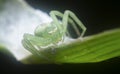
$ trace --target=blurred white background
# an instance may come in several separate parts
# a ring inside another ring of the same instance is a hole
[[[47,13],[43,12],[40,10],[38,10],[34,9],[27,4],[27,3],[22,0],[1,0],[1,2],[3,2],[0,6],[0,44],[1,44],[8,48],[13,54],[14,56],[15,54],[16,59],[19,60],[23,58],[28,55],[30,55],[30,53],[24,49],[21,43],[22,37],[23,39],[23,34],[26,33],[33,33],[35,28],[42,23],[49,22],[51,21],[51,19],[48,15]]]

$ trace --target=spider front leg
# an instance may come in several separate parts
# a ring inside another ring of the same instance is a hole
[[[59,29],[62,30],[62,31],[65,36],[65,33],[67,33],[70,36],[70,35],[67,29],[68,22],[71,24],[79,37],[80,36],[80,38],[82,38],[86,31],[86,27],[83,24],[72,11],[66,10],[64,14],[62,14],[61,12],[58,11],[52,11],[50,12],[50,15],[53,18],[53,21],[56,23],[56,26],[58,26]],[[81,34],[80,33],[77,27],[73,21],[74,20],[79,25],[79,27],[81,27],[81,28],[83,30]],[[56,16],[56,15],[62,18],[62,26],[60,24]],[[71,18],[73,18],[73,20]],[[71,18],[70,17],[71,17]],[[62,27],[62,28],[61,28]]]
[[[80,38],[82,38],[86,31],[86,28],[83,24],[72,11],[66,10],[63,17],[63,25],[67,25],[68,23],[69,15],[72,19],[73,17],[73,19],[81,28],[83,30],[81,34]]]
[[[65,21],[67,24],[64,24],[63,25],[64,20],[63,22],[64,13],[63,15],[61,12],[53,10],[53,11],[50,12],[50,16],[52,17],[53,21],[55,24],[57,26],[64,36],[65,36],[65,32],[69,37],[71,37],[70,32],[69,34],[68,30],[65,30],[68,28],[66,28],[68,23],[67,22],[69,22],[73,27],[77,35],[80,36],[80,33],[77,27],[71,18],[67,18],[69,19]],[[57,18],[57,16],[61,18],[62,19],[61,23],[62,21],[62,25],[60,24]],[[63,39],[64,39],[64,38],[63,37]]]

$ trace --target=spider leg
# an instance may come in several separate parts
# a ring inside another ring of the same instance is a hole
[[[31,34],[24,34],[23,38],[24,36],[24,40],[25,39],[29,41],[32,45],[40,46],[43,47],[48,45],[51,44],[52,40],[53,39],[47,38],[46,38],[35,36]]]
[[[55,23],[56,23],[56,25],[59,29],[60,30],[64,30],[62,31],[64,35],[65,32],[68,36],[69,37],[71,37],[70,32],[69,34],[68,30],[66,30],[67,26],[67,24],[62,24],[62,28],[61,26],[58,19],[57,20],[57,16],[61,18],[62,18],[62,22],[63,20],[64,13],[63,15],[61,12],[53,10],[53,11],[50,12],[50,15]],[[68,18],[68,22],[72,25],[78,36],[80,35],[79,31],[75,24],[71,18]]]
[[[57,19],[57,16],[60,16],[63,15],[63,14],[57,11],[52,11],[50,12],[50,15],[52,17],[53,21],[59,30],[61,30],[62,28],[59,22],[59,20]],[[56,16],[56,15],[58,15]]]
[[[45,56],[41,53],[40,52],[35,46],[36,45],[32,45],[34,44],[29,40],[30,36],[30,34],[25,34],[24,39],[22,41],[23,46],[34,55],[38,57],[42,57],[44,59],[48,61],[50,61],[50,59]]]
[[[66,25],[68,21],[69,17],[69,16],[73,18],[73,19],[81,28],[83,30],[80,37],[82,38],[85,32],[86,32],[86,28],[83,24],[77,17],[74,13],[68,10],[66,10],[63,17],[63,24]]]
[[[39,53],[38,55],[38,51],[29,41],[29,39],[28,41],[25,37],[22,41],[23,46],[29,51],[32,52],[33,55],[37,55],[38,57]]]

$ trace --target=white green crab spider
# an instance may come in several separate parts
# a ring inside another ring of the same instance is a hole
[[[80,35],[81,39],[82,38],[86,30],[86,28],[82,23],[77,17],[74,13],[68,10],[66,10],[63,15],[61,12],[57,11],[52,11],[51,10],[50,15],[53,20],[51,23],[49,23],[43,24],[37,27],[34,32],[34,35],[28,34],[24,34],[23,38],[24,36],[24,39],[22,41],[23,46],[33,54],[37,55],[37,56],[41,55],[40,56],[42,55],[39,53],[38,47],[40,50],[40,48],[51,45],[55,45],[59,43],[57,42],[63,41],[65,37],[65,36],[69,36],[69,33],[67,29],[68,24],[69,22],[76,31],[77,32],[78,32],[77,34],[79,34],[77,27],[76,29],[75,21],[77,23],[80,28],[81,26],[82,31]],[[59,17],[63,19],[61,21],[56,18]]]

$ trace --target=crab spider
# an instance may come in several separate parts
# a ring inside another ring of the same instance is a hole
[[[80,35],[81,39],[82,38],[86,30],[86,28],[82,23],[72,11],[66,10],[63,15],[61,12],[57,11],[52,11],[51,10],[50,15],[53,20],[51,23],[48,23],[40,25],[35,29],[34,34],[35,35],[28,34],[24,34],[23,38],[24,36],[24,39],[22,41],[23,46],[32,53],[36,55],[40,55],[40,56],[42,55],[40,54],[39,53],[37,49],[39,47],[43,47],[51,45],[51,44],[54,45],[63,40],[66,35],[67,37],[67,33],[69,37],[69,33],[67,29],[68,23],[69,22],[75,30],[77,33],[78,35],[79,33],[78,29],[77,29],[75,24],[74,21],[78,24],[79,27],[81,27],[82,31]],[[57,16],[61,18],[63,19],[61,21],[57,19]]]

